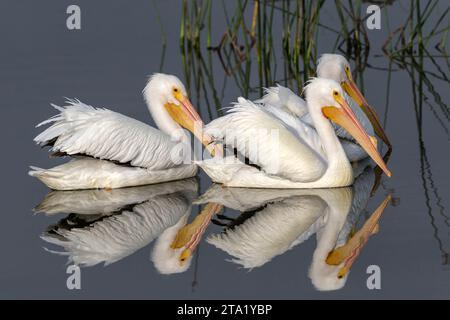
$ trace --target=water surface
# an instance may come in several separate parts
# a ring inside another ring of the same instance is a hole
[[[156,240],[149,236],[135,252],[123,257],[117,256],[114,263],[82,268],[82,289],[70,291],[66,287],[68,257],[45,251],[44,247],[57,251],[64,250],[41,239],[42,235],[71,212],[49,215],[33,213],[33,208],[42,202],[50,190],[26,174],[28,165],[51,167],[62,160],[49,159],[47,153],[33,144],[32,139],[40,131],[33,126],[55,113],[48,103],[62,104],[65,97],[76,97],[92,105],[106,107],[146,122],[152,123],[141,96],[146,77],[160,68],[161,34],[151,1],[130,5],[123,1],[96,2],[78,1],[82,11],[82,31],[68,31],[65,26],[65,11],[70,2],[3,1],[0,5],[0,36],[2,47],[0,58],[1,117],[3,121],[0,131],[3,138],[1,195],[3,210],[3,221],[0,234],[1,240],[0,294],[1,298],[236,298],[273,298],[277,299],[324,298],[450,298],[450,267],[448,253],[450,249],[448,199],[450,188],[448,119],[445,114],[449,97],[448,82],[430,78],[433,87],[440,95],[440,101],[423,87],[424,96],[414,100],[413,93],[419,93],[407,71],[395,67],[392,73],[388,107],[386,102],[388,72],[366,67],[364,74],[366,97],[382,116],[388,109],[386,129],[395,147],[389,165],[394,175],[391,179],[384,178],[380,187],[363,208],[346,214],[343,224],[356,223],[356,232],[390,193],[395,205],[388,205],[378,222],[377,232],[371,236],[361,251],[341,289],[327,292],[319,291],[311,278],[311,272],[317,247],[320,242],[320,230],[325,230],[326,220],[307,236],[295,243],[259,261],[251,270],[231,261],[232,255],[202,240],[188,270],[170,275],[160,273],[153,258]],[[289,210],[300,204],[307,208],[312,220],[322,219],[327,207],[321,194],[283,194],[275,201],[266,195],[253,195],[249,192],[247,196],[256,202],[244,208],[230,206],[222,214],[235,219],[243,211],[253,211],[252,218],[265,213],[260,207],[270,208],[286,206],[282,219],[287,219]],[[181,4],[177,1],[157,2],[162,19],[167,40],[163,71],[184,77],[178,38]],[[188,183],[187,189],[164,190],[158,200],[178,202],[184,206],[211,187],[211,181],[201,173],[199,179]],[[370,32],[371,48],[369,61],[372,66],[386,68],[390,63],[380,50],[388,31],[382,30]],[[221,6],[213,6],[214,28],[212,43],[218,43],[226,26]],[[367,267],[375,264],[381,268],[381,290],[369,290],[366,285]],[[236,99],[241,92],[229,77],[221,102],[225,106]],[[404,17],[407,13],[405,2],[401,1],[388,9],[391,17]],[[191,94],[205,118],[209,121],[206,104],[193,90]],[[216,223],[209,226],[203,239],[222,232],[224,228]],[[325,52],[333,47],[331,37],[324,34],[319,50]],[[344,202],[354,198],[355,190],[347,190],[336,196]],[[213,59],[215,73],[219,78],[224,75],[218,60]],[[266,239],[278,234],[263,228],[259,231]],[[199,205],[192,205],[191,220],[199,211]],[[171,211],[173,217],[170,223],[176,222],[181,213]],[[437,60],[448,75],[446,60]],[[146,191],[151,196],[155,195],[155,185]],[[416,116],[421,102],[422,108],[420,122]],[[233,229],[235,230],[250,222],[250,218]],[[331,5],[324,14],[333,15]],[[328,25],[338,25],[331,17]],[[225,219],[216,219],[222,223],[230,223]],[[250,97],[256,97],[258,92],[251,92]],[[246,197],[245,190],[237,195]],[[254,85],[257,74],[252,74]],[[66,222],[77,218],[72,215]],[[433,67],[427,59],[427,66]]]

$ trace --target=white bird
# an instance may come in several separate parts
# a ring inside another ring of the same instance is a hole
[[[229,109],[228,114],[209,123],[205,132],[224,144],[233,148],[240,154],[246,157],[253,165],[249,165],[233,156],[227,156],[223,159],[215,158],[198,162],[201,167],[215,182],[234,187],[275,188],[320,188],[349,186],[353,183],[354,177],[350,163],[329,119],[347,130],[389,177],[391,174],[380,155],[374,142],[365,131],[345,99],[343,89],[336,81],[316,77],[305,88],[308,110],[314,125],[314,129],[292,115],[270,105],[262,106],[241,98]]]
[[[190,137],[182,128],[189,129],[206,147],[210,141],[201,131],[203,124],[197,112],[188,99],[185,87],[177,77],[164,74],[153,74],[142,93],[151,114],[159,130],[139,121],[107,109],[93,107],[76,100],[68,100],[68,105],[64,107],[53,105],[61,113],[37,125],[53,124],[33,140],[41,146],[51,146],[51,151],[57,155],[67,155],[75,157],[73,161],[48,169],[32,168],[29,174],[39,179],[52,189],[61,190],[104,188],[108,189],[157,183],[187,178],[196,175],[197,167],[191,162]]]
[[[172,249],[170,244],[174,241],[177,231],[185,225],[192,209],[192,202],[198,191],[198,183],[196,178],[192,178],[159,184],[110,190],[52,191],[35,210],[52,215],[58,213],[72,213],[67,217],[48,229],[41,237],[44,241],[64,248],[63,252],[49,251],[55,253],[68,256],[69,262],[82,266],[91,266],[101,263],[108,265],[124,258],[144,247],[156,239],[156,243],[151,256],[157,270],[162,273],[169,273],[182,272],[188,269],[190,264],[190,258],[181,265],[178,257],[185,248]]]
[[[364,129],[372,137],[375,133],[381,138],[383,142],[391,148],[391,144],[384,130],[374,109],[369,105],[353,80],[347,59],[341,55],[335,54],[324,54],[320,57],[317,69],[317,77],[320,78],[330,79],[340,83],[342,87],[350,97],[346,97],[349,105]],[[306,101],[297,95],[288,88],[280,85],[273,87],[267,88],[265,96],[255,102],[276,107],[299,118],[311,126],[315,126],[308,111]],[[335,130],[350,161],[358,161],[368,156],[366,152],[362,149],[346,130],[339,126],[335,126]]]

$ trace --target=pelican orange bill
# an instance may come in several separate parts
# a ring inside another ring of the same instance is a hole
[[[331,106],[323,107],[322,112],[324,116],[341,126],[350,133],[375,162],[385,173],[389,178],[392,175],[378,151],[373,141],[365,131],[348,104],[342,96],[335,91],[334,96],[336,101],[342,108],[338,108]]]
[[[342,87],[350,97],[352,97],[355,101],[361,108],[368,118],[372,125],[376,133],[390,149],[392,145],[385,132],[374,109],[370,106],[362,94],[353,80],[350,72],[346,72],[348,80],[341,83]]]
[[[172,103],[167,103],[164,105],[166,110],[173,119],[184,128],[188,130],[193,133],[195,137],[201,141],[201,142],[210,153],[213,157],[217,150],[211,145],[212,139],[211,137],[203,133],[203,129],[204,125],[199,114],[197,112],[187,97],[180,95],[179,99],[180,105]]]

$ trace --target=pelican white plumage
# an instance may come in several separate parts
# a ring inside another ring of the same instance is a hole
[[[367,133],[372,137],[376,133],[387,146],[391,149],[391,144],[379,120],[377,113],[368,103],[353,80],[348,60],[340,54],[323,54],[318,61],[317,74],[318,78],[330,79],[340,83],[342,87],[348,95],[346,99],[353,112]],[[255,102],[265,105],[269,105],[280,109],[299,118],[304,122],[314,127],[312,118],[308,111],[306,101],[287,88],[278,84],[279,85],[265,89],[265,96]],[[350,161],[358,161],[369,156],[358,144],[346,130],[339,126],[335,126],[335,130]]]
[[[198,182],[193,178],[160,184],[109,190],[52,191],[35,210],[52,215],[58,213],[72,213],[67,217],[48,229],[41,237],[44,241],[64,248],[63,252],[52,252],[68,256],[70,262],[83,266],[91,266],[101,263],[107,265],[125,258],[156,239],[156,244],[153,250],[152,259],[157,270],[163,273],[183,272],[189,267],[190,259],[186,260],[184,264],[180,265],[178,256],[184,249],[175,250],[170,247],[177,231],[185,225],[192,208],[192,202],[198,191]]]
[[[37,125],[39,126],[51,123],[52,125],[34,139],[40,146],[51,146],[51,151],[58,155],[67,155],[77,157],[68,163],[47,170],[33,167],[29,174],[39,179],[52,189],[63,190],[102,188],[116,188],[157,183],[187,178],[196,175],[197,167],[191,163],[190,142],[189,136],[181,127],[188,129],[206,145],[210,142],[206,136],[201,134],[202,121],[187,97],[186,89],[180,80],[175,76],[163,74],[153,74],[142,93],[151,114],[159,130],[139,121],[107,109],[93,107],[76,100],[68,100],[68,105],[64,107],[54,106],[61,113]]]
[[[337,123],[352,135],[370,156],[383,170],[389,177],[391,174],[380,155],[374,142],[364,130],[345,99],[344,93],[339,83],[329,79],[317,78],[310,81],[305,89],[307,105],[315,128],[312,128],[294,116],[269,105],[263,107],[240,97],[237,103],[229,109],[228,114],[211,122],[205,131],[216,139],[233,148],[246,157],[254,165],[249,165],[233,156],[227,156],[223,159],[214,158],[198,162],[203,170],[216,182],[233,187],[276,188],[320,188],[349,186],[353,183],[354,177],[350,163],[330,121]]]

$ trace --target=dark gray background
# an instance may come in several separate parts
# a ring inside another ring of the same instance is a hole
[[[0,3],[0,104],[2,146],[1,157],[1,192],[2,220],[0,230],[0,298],[272,298],[450,298],[450,266],[442,264],[442,252],[450,250],[449,227],[445,218],[450,187],[448,135],[437,125],[430,112],[424,112],[424,137],[433,172],[434,184],[442,198],[438,204],[432,193],[428,211],[419,171],[419,154],[417,133],[413,111],[410,80],[405,72],[394,72],[389,115],[388,132],[395,147],[389,166],[394,174],[393,178],[384,180],[384,186],[370,204],[373,209],[389,189],[399,200],[399,206],[387,208],[381,221],[379,233],[371,238],[353,267],[346,285],[342,290],[328,293],[315,291],[307,275],[316,240],[312,239],[250,273],[225,260],[228,256],[206,243],[201,244],[198,265],[198,284],[194,291],[191,285],[194,275],[194,264],[184,275],[162,276],[157,273],[149,259],[151,247],[146,247],[134,254],[108,267],[99,266],[82,269],[82,291],[66,290],[66,258],[46,253],[39,235],[56,219],[33,214],[32,209],[48,191],[46,187],[27,175],[29,165],[49,167],[58,162],[32,143],[32,139],[40,131],[33,126],[55,113],[48,103],[63,103],[63,97],[76,97],[92,105],[107,107],[143,121],[152,122],[141,96],[141,91],[149,74],[158,70],[161,49],[160,32],[151,1],[89,1],[19,1],[5,0]],[[161,14],[168,40],[168,45],[164,72],[182,76],[178,39],[181,5],[180,1],[156,1]],[[365,74],[367,99],[381,112],[384,108],[387,73],[368,69]],[[81,6],[82,12],[82,31],[68,31],[65,25],[67,5],[75,3]],[[372,292],[366,288],[366,267],[372,264],[380,265],[382,272],[382,290]],[[225,27],[222,10],[218,4],[214,8],[214,43],[218,42]],[[382,31],[373,31],[370,35],[373,42],[371,56],[380,53],[379,49],[386,36]],[[229,84],[223,104],[233,101],[239,93],[233,85]],[[448,83],[436,82],[435,86],[442,93],[443,101],[448,102]],[[401,4],[388,9],[394,20],[405,14]],[[387,66],[385,58],[371,58],[374,65]],[[211,183],[202,175],[202,191]],[[211,226],[210,231],[219,232],[219,227]],[[325,42],[324,51],[332,45]]]

